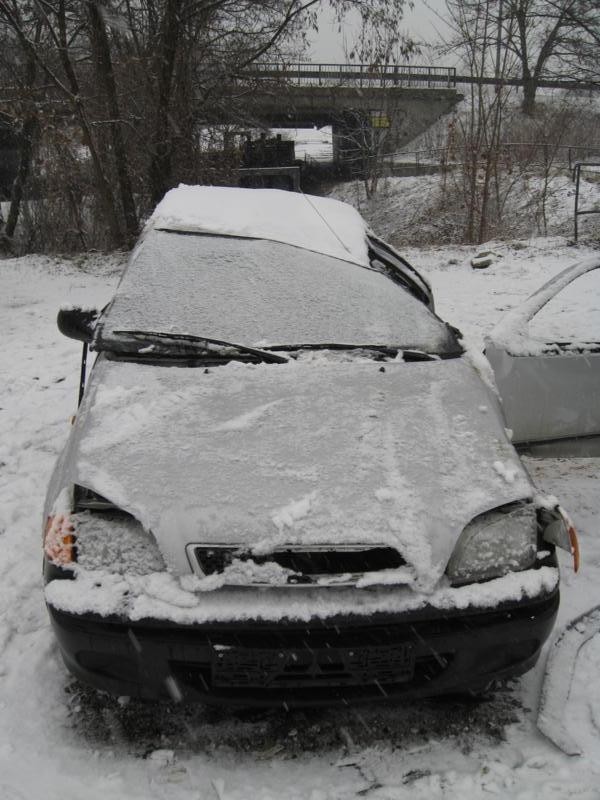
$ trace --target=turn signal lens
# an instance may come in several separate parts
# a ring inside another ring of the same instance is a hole
[[[557,509],[563,520],[567,530],[567,534],[569,539],[570,551],[573,558],[573,568],[575,573],[578,572],[580,564],[580,550],[576,530],[574,525],[568,514],[566,512],[560,505]]]
[[[544,541],[552,544],[564,550],[572,556],[574,573],[577,573],[580,565],[580,550],[575,526],[566,511],[559,504],[555,504],[552,508],[542,507],[540,511],[542,522],[545,526],[543,536]]]
[[[63,513],[48,517],[44,535],[44,552],[47,558],[55,564],[62,566],[75,562],[75,546],[74,526],[69,515]]]

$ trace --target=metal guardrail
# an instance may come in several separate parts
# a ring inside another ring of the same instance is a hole
[[[568,151],[568,156],[569,168],[573,173],[573,181],[575,179],[574,167],[579,163],[587,162],[590,159],[596,160],[600,159],[600,144],[590,144],[592,145],[569,146]]]
[[[558,144],[551,142],[521,141],[517,142],[500,142],[498,151],[503,157],[523,160],[528,167],[551,166],[561,169],[568,169],[575,181],[574,165],[580,164],[584,167],[590,163],[588,159],[595,156],[595,160],[600,159],[600,143],[596,145],[584,145]],[[405,165],[415,167],[418,175],[420,168],[428,169],[434,167],[453,168],[464,164],[460,146],[453,148],[443,146],[410,150],[404,149],[379,155],[382,165],[392,166]],[[331,159],[325,157],[320,159],[310,155],[305,157],[305,161],[310,162],[326,161]],[[364,154],[346,158],[347,162],[364,160]]]
[[[574,164],[585,161],[590,158],[600,159],[600,144],[581,145],[561,144],[550,142],[522,141],[518,142],[500,142],[498,150],[505,157],[513,156],[525,160],[532,166],[552,162],[555,166],[568,168],[569,172],[573,172],[573,180],[575,180],[573,169]],[[386,159],[403,159],[407,161],[427,163],[437,163],[443,161],[449,165],[456,165],[463,163],[456,154],[460,155],[460,145],[454,148],[443,147],[431,148],[422,148],[418,150],[402,150],[384,155]]]
[[[391,86],[413,88],[456,88],[456,69],[452,67],[421,66],[392,64],[384,65],[350,64],[332,64],[258,62],[252,65],[246,74],[253,77],[278,80],[297,85],[318,86],[334,86],[387,87]]]
[[[596,168],[600,169],[600,161],[587,161],[585,162],[575,162],[574,167],[575,193],[574,210],[574,242],[578,242],[579,227],[578,220],[579,216],[585,215],[600,214],[600,208],[590,209],[580,209],[579,203],[580,197],[580,181],[582,169],[589,168]]]

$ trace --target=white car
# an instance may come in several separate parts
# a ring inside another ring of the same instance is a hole
[[[493,368],[508,427],[513,431],[513,441],[520,449],[539,454],[592,456],[600,454],[600,258],[595,257],[577,263],[555,276],[522,304],[508,313],[486,339],[486,355]]]
[[[87,343],[98,353],[70,436],[49,484],[44,529],[46,601],[64,659],[72,673],[93,686],[120,695],[261,705],[332,703],[480,690],[496,678],[518,675],[533,666],[554,622],[560,597],[554,543],[565,537],[559,512],[540,499],[506,434],[498,402],[464,354],[457,332],[435,315],[429,285],[396,252],[372,235],[354,208],[332,200],[272,190],[179,187],[161,201],[133,253],[111,303],[100,314],[75,308],[59,313],[60,330]]]

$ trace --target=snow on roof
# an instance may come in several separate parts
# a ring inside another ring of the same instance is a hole
[[[228,187],[187,186],[183,184],[168,192],[156,208],[148,222],[149,227],[171,230],[265,239],[284,243],[366,266],[369,265],[366,237],[366,223],[354,208],[337,200],[272,189],[251,189]]]

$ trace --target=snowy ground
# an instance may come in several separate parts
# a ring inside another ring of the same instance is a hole
[[[68,431],[68,418],[75,408],[79,345],[60,336],[53,321],[61,302],[101,305],[112,293],[123,258],[94,256],[70,261],[37,257],[0,261],[1,374],[0,405],[0,651],[0,800],[103,800],[143,798],[182,800],[343,800],[365,797],[375,800],[502,797],[522,799],[600,798],[600,636],[584,647],[577,670],[568,717],[569,730],[585,752],[581,757],[567,758],[537,732],[534,721],[542,664],[521,680],[494,693],[487,702],[434,701],[354,710],[232,713],[206,709],[125,705],[81,689],[69,679],[56,651],[42,599],[40,568],[41,506],[49,472]],[[406,255],[431,278],[439,313],[463,329],[473,347],[480,347],[483,335],[506,311],[557,270],[590,253],[584,248],[570,248],[557,238],[491,245],[502,256],[489,270],[473,271],[469,265],[474,248],[456,247],[406,250]],[[526,464],[541,487],[559,496],[578,525],[583,554],[583,571],[575,578],[565,558],[562,571],[563,596],[559,625],[600,601],[598,460],[530,459]]]

